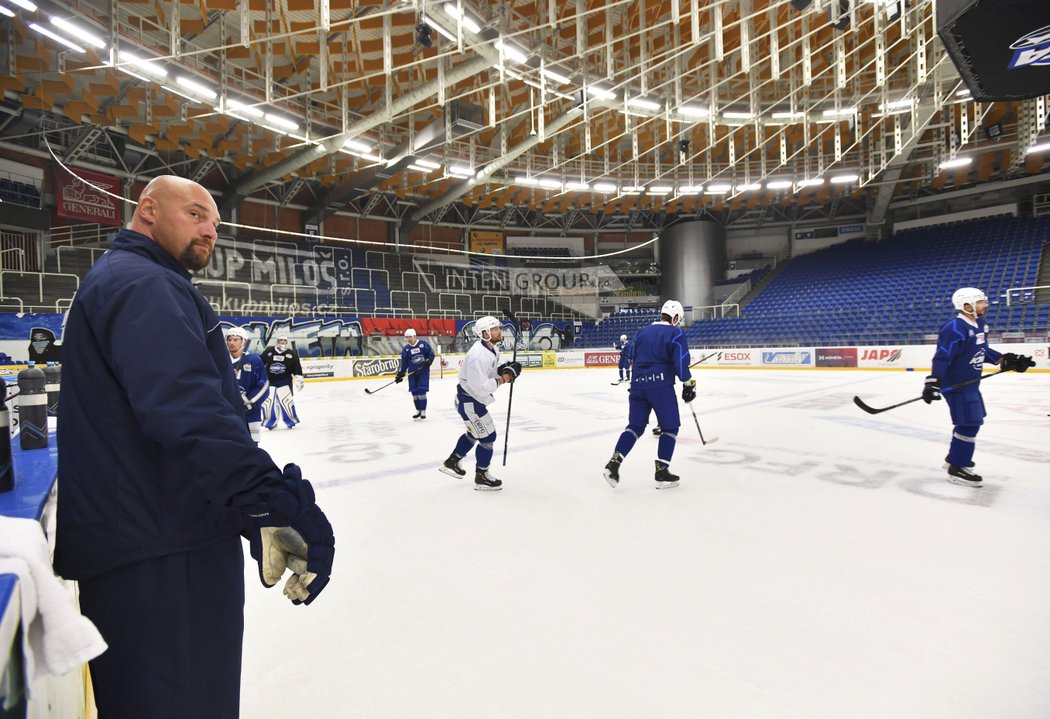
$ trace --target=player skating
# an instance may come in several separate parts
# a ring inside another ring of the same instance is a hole
[[[395,377],[395,382],[400,384],[405,378],[407,373],[410,391],[416,411],[413,420],[422,420],[426,419],[427,399],[427,393],[429,389],[430,367],[435,358],[435,354],[428,341],[418,339],[416,330],[409,328],[403,333],[407,343],[402,350],[399,370]]]
[[[461,477],[467,474],[459,462],[477,443],[475,483],[475,490],[500,490],[503,483],[489,472],[496,436],[495,424],[486,407],[494,401],[493,392],[502,384],[512,383],[520,374],[521,365],[515,361],[499,364],[498,344],[502,337],[500,321],[494,316],[485,316],[475,322],[473,330],[478,339],[466,354],[457,385],[456,407],[466,426],[466,431],[459,439],[455,448],[439,469],[450,476]]]
[[[278,336],[274,347],[268,348],[262,353],[262,360],[272,390],[267,397],[263,409],[263,427],[272,431],[280,419],[290,429],[294,428],[299,422],[293,394],[302,390],[304,383],[303,372],[297,351],[291,347],[287,336]]]
[[[967,381],[980,378],[984,364],[1000,365],[1002,369],[1023,372],[1036,363],[1029,357],[1010,353],[1002,354],[990,347],[987,340],[988,326],[983,318],[988,308],[987,296],[982,290],[965,286],[953,294],[952,301],[959,314],[941,328],[930,374],[926,379],[922,398],[927,403],[946,398],[954,426],[952,438],[944,466],[948,473],[948,481],[969,487],[982,487],[982,477],[973,471],[975,464],[972,460],[975,448],[975,439],[986,414],[978,381],[941,394],[941,387],[953,387]]]
[[[618,342],[614,344],[614,348],[620,352],[618,365],[619,373],[619,380],[611,384],[617,385],[625,381],[630,382],[631,368],[631,356],[632,344],[628,339],[627,335],[623,333],[620,337]]]
[[[233,327],[226,332],[226,341],[237,382],[240,387],[249,430],[254,441],[258,444],[261,438],[262,414],[263,405],[269,391],[269,384],[266,371],[260,358],[246,350],[249,337],[247,331],[240,327]]]
[[[689,349],[684,333],[678,326],[682,320],[683,308],[679,302],[672,300],[663,304],[660,320],[642,329],[635,338],[633,352],[634,376],[631,382],[629,398],[630,405],[628,425],[620,436],[611,459],[605,467],[604,474],[610,486],[618,486],[620,465],[648,424],[650,413],[654,411],[661,430],[656,461],[655,482],[658,489],[678,486],[679,477],[670,473],[669,468],[676,442],[676,434],[680,426],[679,410],[674,390],[674,380],[676,376],[683,382],[682,399],[687,403],[696,398],[695,381],[691,378]]]

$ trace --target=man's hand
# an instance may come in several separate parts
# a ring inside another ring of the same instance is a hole
[[[682,394],[682,398],[685,403],[691,403],[696,397],[696,380],[691,378],[691,379],[683,383]]]
[[[514,382],[521,373],[521,364],[515,361],[512,361],[501,364],[497,369],[497,373],[505,378],[505,382],[510,383]]]
[[[268,588],[276,584],[284,574],[285,569],[291,569],[293,573],[285,584],[284,593],[295,604],[310,604],[329,582],[334,556],[334,533],[325,515],[317,505],[311,484],[302,478],[298,465],[290,464],[284,468],[284,488],[271,495],[262,503],[246,507],[242,509],[252,557],[258,561],[261,582]]]
[[[942,399],[940,392],[941,386],[941,380],[935,376],[931,375],[926,377],[924,388],[922,394],[922,398],[925,403],[930,404],[934,401],[938,401]]]

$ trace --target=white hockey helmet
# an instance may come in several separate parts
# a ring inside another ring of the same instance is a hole
[[[986,295],[982,290],[971,287],[964,287],[955,291],[952,296],[952,301],[954,308],[960,311],[965,311],[964,306],[968,303],[971,307],[971,312],[976,312],[977,306],[977,302],[982,300],[987,301],[988,299]]]
[[[242,340],[247,341],[251,338],[249,334],[243,327],[233,327],[225,330],[225,337],[228,338],[231,336],[236,336],[241,338]]]
[[[680,325],[683,318],[684,310],[680,302],[673,300],[668,300],[663,305],[661,309],[661,315],[666,315],[670,317],[672,325]]]
[[[412,338],[417,336],[416,330],[412,328],[405,329],[404,336],[406,338]]]
[[[620,337],[620,341],[623,342],[627,341],[627,339],[628,339],[626,334],[622,334]]]
[[[476,321],[473,328],[474,334],[479,338],[485,340],[489,340],[483,333],[489,332],[491,338],[491,330],[501,327],[500,320],[493,316],[484,316]]]

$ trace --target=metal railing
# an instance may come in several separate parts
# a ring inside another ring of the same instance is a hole
[[[469,316],[473,315],[472,299],[469,294],[457,293],[447,293],[443,292],[438,294],[438,309],[445,311],[452,311],[464,316]],[[466,309],[461,308],[458,297],[466,299]],[[452,307],[446,306],[446,298],[452,298]]]
[[[1018,292],[1025,293],[1017,302],[1018,304],[1027,303],[1034,301],[1036,291],[1041,290],[1050,290],[1050,285],[1041,285],[1043,286],[1023,287],[1015,287],[1007,289],[1005,293],[1006,303],[1008,307],[1013,303],[1011,299],[1012,293]]]
[[[67,256],[71,254],[81,254],[87,252],[90,259],[88,268],[93,267],[98,257],[104,254],[109,250],[103,248],[99,248],[72,246],[59,246],[56,251],[57,268],[59,272],[63,272],[62,264],[63,260],[63,252]]]
[[[204,295],[203,286],[214,286],[219,288],[221,292],[221,299],[220,306],[225,307],[229,307],[229,299],[228,290],[234,288],[240,288],[244,290],[244,294],[243,298],[237,298],[242,300],[247,303],[252,303],[251,290],[251,285],[246,282],[215,280],[197,279],[194,283]]]
[[[25,272],[25,252],[23,248],[14,247],[14,248],[0,250],[0,267],[7,269],[6,263],[7,255],[14,254],[18,261],[18,265],[17,270],[20,272]],[[58,271],[62,271],[60,267]],[[15,269],[14,267],[9,269]]]
[[[21,279],[28,275],[31,279],[35,277],[37,282],[37,301],[42,303],[44,296],[44,290],[43,286],[45,278],[69,278],[73,281],[74,293],[79,287],[80,278],[76,274],[40,272],[23,272],[15,270],[2,270],[0,273],[0,296],[5,296],[5,277],[9,278],[13,276],[17,276]]]
[[[401,287],[406,290],[410,289],[408,281],[409,277],[415,277],[419,278],[416,282],[415,287],[420,291],[429,291],[430,288],[436,286],[436,275],[431,273],[412,271],[402,271],[401,276]],[[425,278],[429,278],[429,284],[424,284]]]
[[[705,306],[693,307],[689,317],[693,321],[709,319],[719,319],[740,316],[740,308],[739,304],[733,303],[722,303],[724,304]]]
[[[14,307],[17,306],[19,314],[25,312],[23,299],[11,297],[4,297],[0,296],[0,308]]]

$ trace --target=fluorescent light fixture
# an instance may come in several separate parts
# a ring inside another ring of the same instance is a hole
[[[564,186],[565,190],[580,191],[588,191],[591,189],[589,184],[585,182],[581,181],[567,181]]]
[[[593,188],[594,190],[601,193],[615,193],[617,190],[617,186],[615,183],[601,182],[595,182]]]
[[[856,112],[856,108],[841,108],[839,109],[831,109],[825,110],[821,113],[823,117],[846,117],[854,115]]]
[[[892,101],[884,104],[880,104],[879,107],[882,110],[889,110],[905,108],[911,108],[913,100],[910,98],[904,98],[898,100]]]
[[[850,184],[859,181],[859,175],[855,174],[844,174],[844,175],[831,176],[830,181],[833,184]]]
[[[461,15],[456,3],[449,2],[443,5],[444,11],[459,22],[464,29],[476,34],[480,32],[480,26],[465,12]]]
[[[259,119],[263,118],[266,113],[257,107],[251,106],[234,99],[227,99],[226,106],[228,111],[234,112],[254,118]]]
[[[548,68],[546,68],[541,71],[545,76],[559,84],[567,84],[571,81],[568,77]]]
[[[733,187],[729,184],[716,184],[718,183],[707,186],[704,194],[722,194],[730,192]]]
[[[22,8],[31,12],[34,12],[38,9],[36,5],[28,0],[11,0],[14,4]]]
[[[273,113],[265,113],[264,116],[267,121],[271,124],[289,131],[295,131],[299,129],[299,124],[289,119]]]
[[[86,49],[37,24],[38,23],[30,23],[29,27],[37,32],[50,38],[78,52],[82,53],[86,52]]]
[[[647,187],[647,192],[650,194],[667,194],[673,192],[674,189],[673,186],[667,185],[651,185]]]
[[[418,158],[414,163],[420,166],[433,169],[438,169],[442,166],[440,164],[423,158]]]
[[[644,188],[638,187],[624,187],[622,191],[623,195],[633,195],[640,194]]]
[[[968,97],[972,95],[971,90],[967,88],[968,89],[963,89],[956,92],[956,96],[961,97]]]
[[[92,46],[100,49],[106,47],[106,43],[102,38],[79,27],[62,18],[51,16],[51,23],[76,38]]]
[[[738,185],[735,187],[737,193],[745,192],[760,191],[762,187],[761,183],[747,183]]]
[[[679,195],[695,195],[700,194],[703,190],[703,185],[685,185],[679,187]]]
[[[548,189],[562,189],[562,181],[552,178],[537,178],[538,186]]]
[[[529,177],[519,176],[514,179],[514,183],[519,185],[528,186],[535,186],[538,184],[538,180],[533,177]]]
[[[824,178],[818,178],[814,178],[801,180],[798,184],[799,188],[813,187],[820,186],[824,184]]]
[[[776,120],[787,119],[801,119],[805,117],[807,113],[799,111],[795,112],[785,111],[780,111],[771,113],[771,118]]]
[[[362,159],[368,160],[374,162],[382,162],[382,158],[377,155],[369,152],[360,152],[352,151],[348,153]]]
[[[373,149],[371,145],[356,139],[348,139],[341,145],[345,148],[359,152],[368,153]]]
[[[176,83],[188,91],[195,94],[200,98],[213,99],[217,97],[217,93],[210,88],[190,78],[183,76],[176,77]]]
[[[1050,141],[1037,144],[1032,146],[1027,150],[1026,154],[1034,154],[1050,150]]]
[[[710,115],[710,112],[708,108],[692,105],[682,105],[678,107],[678,113],[684,116],[693,117],[706,117]]]
[[[1,5],[0,6],[0,13],[8,17],[15,17],[15,13],[9,9]]]
[[[504,57],[519,63],[525,63],[528,58],[525,53],[511,44],[498,39],[494,44],[495,47],[501,51]]]
[[[121,51],[118,55],[120,64],[129,65],[136,70],[154,77],[160,79],[167,77],[168,71],[162,66],[155,62],[150,62],[131,53]]]
[[[754,114],[750,112],[736,111],[726,111],[721,114],[725,119],[736,119],[749,120],[754,118]]]
[[[659,110],[661,106],[660,103],[644,98],[638,97],[628,99],[627,104],[630,106],[651,110]]]
[[[609,100],[615,99],[615,94],[608,89],[595,85],[590,85],[586,88],[588,93],[600,99]]]
[[[458,175],[466,177],[472,177],[475,171],[469,166],[461,164],[455,164],[450,166],[449,165],[447,172],[452,175]]]
[[[973,162],[971,157],[957,157],[957,158],[945,161],[939,164],[940,169],[952,169],[964,167],[969,165]]]
[[[774,180],[766,183],[766,188],[772,190],[777,190],[790,189],[793,185],[792,181],[788,180]]]
[[[428,174],[434,171],[434,168],[429,168],[421,166],[417,164],[409,164],[408,168],[412,170],[426,174]]]

